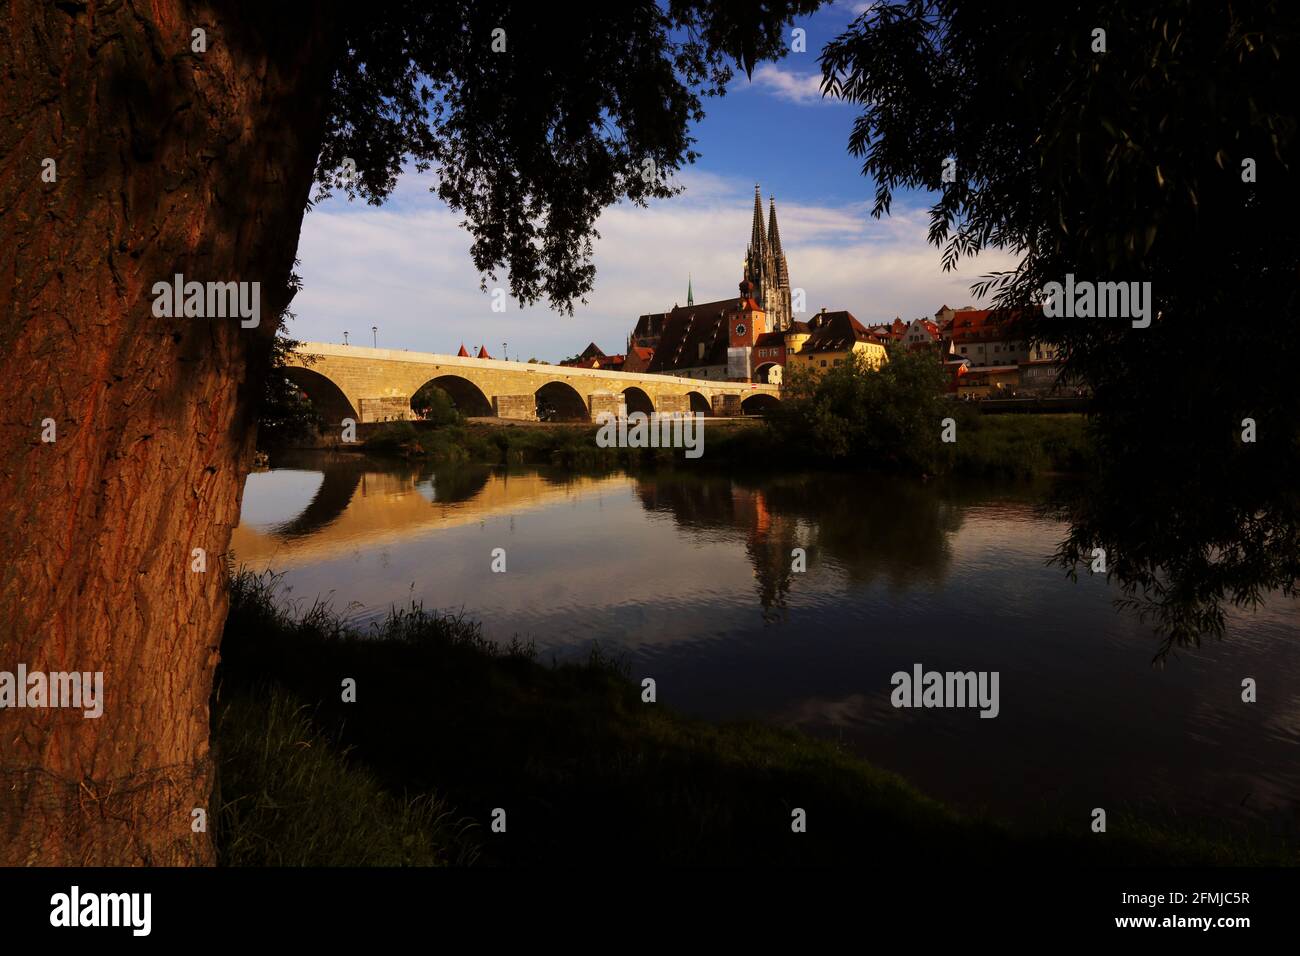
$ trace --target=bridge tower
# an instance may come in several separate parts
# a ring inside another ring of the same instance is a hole
[[[753,371],[753,348],[758,338],[766,332],[768,319],[766,311],[756,302],[754,284],[748,279],[743,279],[739,285],[740,295],[737,307],[727,313],[726,319],[728,326],[728,381],[751,382]]]

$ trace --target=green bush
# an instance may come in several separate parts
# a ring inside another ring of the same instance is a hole
[[[430,422],[438,428],[462,424],[463,419],[449,395],[441,388],[430,383],[421,387],[411,399],[412,410],[424,421]]]
[[[797,368],[791,370],[782,403],[766,416],[777,445],[809,462],[848,464],[914,473],[935,473],[945,464],[940,438],[941,420],[950,412],[942,394],[946,373],[931,354],[897,348],[889,351],[889,360],[876,370],[861,353],[852,353],[844,364],[819,372]]]
[[[955,472],[971,476],[1024,478],[1046,472],[1083,473],[1092,467],[1093,453],[1084,416],[1069,414],[1020,414],[982,415],[975,407],[954,404],[949,414],[956,419],[957,441],[949,446],[949,464]]]
[[[382,454],[408,454],[414,449],[418,449],[418,441],[419,435],[414,425],[407,420],[389,423],[378,429],[365,440],[365,450]]]

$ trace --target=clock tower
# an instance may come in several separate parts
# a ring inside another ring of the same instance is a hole
[[[746,278],[739,285],[740,295],[735,308],[728,310],[725,316],[728,326],[728,379],[732,381],[750,381],[752,377],[752,350],[757,338],[767,331],[767,316],[755,299],[753,282]]]

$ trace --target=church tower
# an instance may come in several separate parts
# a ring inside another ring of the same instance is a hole
[[[773,330],[785,331],[791,328],[793,319],[792,308],[792,299],[786,259],[780,240],[774,197],[770,197],[770,218],[767,238],[771,253],[774,276],[770,298],[765,294],[765,306],[769,315],[769,322],[775,321],[772,326]]]
[[[781,246],[774,199],[770,199],[770,215],[768,227],[764,229],[760,187],[756,184],[750,246],[747,252],[744,269],[744,279],[752,284],[757,302],[766,314],[768,328],[775,331],[789,330],[793,319],[791,294],[786,259]]]
[[[725,319],[728,329],[728,365],[727,378],[731,381],[752,381],[753,371],[753,349],[758,340],[769,328],[766,315],[754,297],[757,293],[751,281],[746,278],[739,283],[739,297],[736,306],[726,312]]]

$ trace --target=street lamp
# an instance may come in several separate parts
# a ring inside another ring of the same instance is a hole
[[[503,345],[502,356],[503,361],[508,361],[507,347],[507,343],[503,341]]]
[[[372,331],[374,339],[374,347],[378,348],[377,347],[377,326],[372,326]]]
[[[345,331],[343,332],[344,342],[345,346],[348,345],[348,333],[349,332]]]

